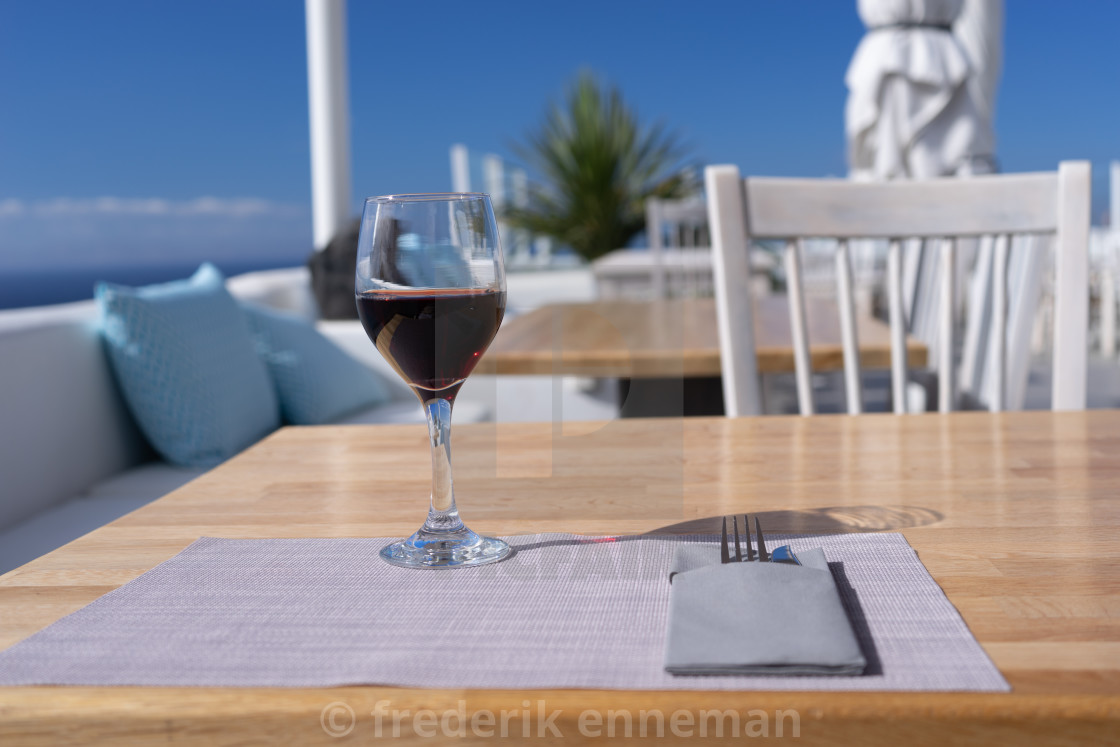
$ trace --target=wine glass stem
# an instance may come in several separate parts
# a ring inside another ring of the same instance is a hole
[[[452,400],[441,398],[433,398],[424,403],[428,421],[432,460],[432,488],[430,508],[424,529],[430,532],[452,532],[462,529],[463,525],[456,506],[454,494],[451,460],[450,435],[452,408]]]

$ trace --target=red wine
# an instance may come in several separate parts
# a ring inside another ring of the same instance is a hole
[[[357,296],[358,313],[367,334],[379,350],[404,380],[414,387],[423,399],[431,392],[448,399],[453,398],[495,336],[504,315],[506,296],[505,292],[483,289],[465,289],[443,290],[418,289],[414,290],[376,290],[363,292]]]

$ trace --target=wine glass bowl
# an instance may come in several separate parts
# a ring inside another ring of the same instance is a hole
[[[429,512],[423,527],[410,537],[381,549],[381,557],[396,565],[421,568],[442,568],[479,565],[503,559],[511,551],[504,541],[475,534],[461,521],[454,496],[450,451],[451,415],[455,396],[498,331],[506,303],[504,265],[492,207],[488,195],[467,193],[374,196],[366,200],[359,239],[355,285],[356,303],[362,324],[374,345],[421,400],[428,419],[433,478]]]

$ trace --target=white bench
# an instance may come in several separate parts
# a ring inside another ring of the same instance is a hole
[[[202,469],[185,469],[161,461],[140,433],[119,392],[97,329],[98,310],[94,301],[0,311],[0,574],[14,568],[168,493],[202,473]],[[247,274],[229,279],[228,287],[236,297],[276,308],[310,314],[313,308],[305,268]],[[345,419],[344,423],[423,423],[423,413],[413,394],[377,355],[361,357],[382,378],[393,393],[393,400]],[[455,423],[476,422],[489,418],[489,407],[464,398],[456,404]],[[319,325],[330,335],[329,322]]]

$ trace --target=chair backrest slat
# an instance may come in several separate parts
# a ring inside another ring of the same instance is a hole
[[[795,364],[795,375],[800,415],[813,415],[814,411],[811,376],[811,367],[802,279],[801,274],[799,241],[790,239],[786,244],[784,250],[784,262],[787,281],[787,293],[791,326],[791,335]]]
[[[979,239],[967,303],[969,317],[964,336],[959,378],[960,390],[979,394],[983,383],[982,376],[985,369],[986,343],[992,327],[988,322],[993,295],[991,291],[993,279],[994,236],[984,236]]]
[[[906,389],[907,377],[906,320],[903,309],[901,240],[895,239],[889,243],[888,252],[887,277],[891,350],[891,389],[894,413],[904,415],[907,411]]]
[[[1006,235],[999,235],[994,240],[991,278],[992,288],[991,350],[992,360],[992,379],[993,383],[989,406],[991,411],[997,412],[1005,410],[1007,400],[1006,393],[1007,328],[1008,302],[1007,296],[1008,268],[1010,237]]]
[[[1042,298],[1043,277],[1053,244],[1053,236],[1027,235],[1010,237],[1007,262],[1007,345],[1006,350],[1004,408],[1013,410],[1022,409],[1025,398],[1031,358],[1031,342],[1037,317],[1041,313],[1044,329],[1052,330],[1051,341],[1063,332],[1052,326],[1053,314],[1053,298]],[[990,375],[986,375],[988,382],[984,391],[990,396],[994,383]],[[1085,351],[1079,364],[1083,373],[1087,367],[1087,351]],[[1086,316],[1081,326],[1088,326],[1088,313],[1086,304]],[[989,361],[995,348],[989,344]],[[1054,261],[1061,262],[1062,258],[1055,254]],[[1082,292],[1088,294],[1087,286]]]
[[[844,378],[847,410],[848,414],[862,414],[863,405],[857,328],[855,318],[855,307],[851,264],[848,244],[847,240],[840,240],[837,245],[835,256],[837,285],[844,364]]]
[[[938,376],[938,393],[939,411],[945,413],[950,412],[956,408],[956,370],[954,358],[955,353],[956,321],[956,239],[948,238],[941,242],[940,282],[941,294],[939,309],[940,324]]]
[[[1102,357],[1110,359],[1116,355],[1116,288],[1115,267],[1107,266],[1102,269],[1100,280],[1100,329],[1101,345],[1100,349]]]

